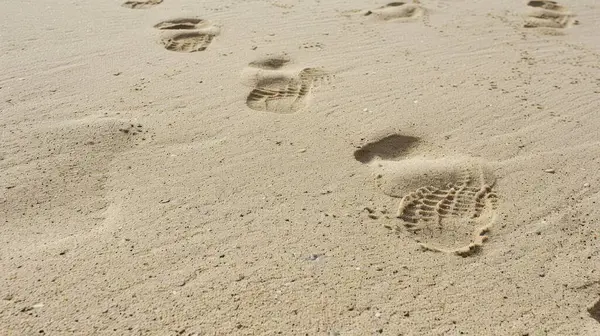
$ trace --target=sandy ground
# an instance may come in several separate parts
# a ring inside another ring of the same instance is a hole
[[[600,335],[600,5],[596,0],[551,1],[427,0],[407,4],[372,1],[213,0],[115,1],[2,0],[0,30],[0,335]]]

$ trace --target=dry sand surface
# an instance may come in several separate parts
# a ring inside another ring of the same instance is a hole
[[[600,335],[600,3],[596,0],[551,1],[429,0],[386,3],[378,0],[101,0],[2,0],[0,30],[0,335]]]

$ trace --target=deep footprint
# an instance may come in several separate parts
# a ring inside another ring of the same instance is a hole
[[[419,142],[418,138],[397,134],[393,134],[367,144],[354,153],[355,159],[362,163],[368,163],[376,172],[378,185],[384,194],[396,198],[401,198],[396,218],[400,221],[396,226],[397,232],[408,235],[414,239],[426,250],[469,256],[478,252],[487,238],[486,234],[497,219],[497,196],[492,190],[495,183],[495,179],[483,161],[467,157],[436,159],[412,158],[406,157],[415,150]]]
[[[479,185],[475,180],[467,179],[462,181],[450,182],[444,187],[429,186],[420,188],[402,198],[398,210],[397,216],[402,222],[403,229],[399,225],[396,229],[409,231],[424,249],[467,256],[478,252],[487,238],[486,233],[495,221],[497,206],[497,196],[492,190],[492,186],[487,184]],[[464,176],[470,176],[467,171]]]
[[[127,1],[121,5],[124,7],[134,9],[147,9],[155,6],[163,2],[163,0],[154,0],[138,1],[132,0],[134,1]]]

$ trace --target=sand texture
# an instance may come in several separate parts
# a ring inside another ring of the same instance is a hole
[[[113,0],[99,1],[51,0],[1,1],[0,33],[0,335],[338,335],[480,335],[539,336],[600,335],[600,4],[597,0],[551,1],[429,0],[393,2],[374,0]]]

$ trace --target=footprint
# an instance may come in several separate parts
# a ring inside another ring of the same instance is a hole
[[[134,9],[145,9],[150,8],[159,4],[163,2],[163,0],[149,0],[143,1],[134,0],[130,1],[127,1],[121,5],[124,7]]]
[[[536,9],[529,13],[524,26],[526,28],[549,28],[560,29],[567,28],[575,24],[578,24],[578,21],[574,20],[574,15],[568,11],[566,7],[560,5],[556,2],[552,1],[544,1],[546,0],[538,1],[529,1],[528,6]]]
[[[391,160],[401,156],[412,147],[413,147],[419,142],[419,138],[396,134],[386,136],[379,140],[367,144],[354,152],[354,156],[356,160],[362,163],[368,163],[376,159]]]
[[[254,88],[247,97],[246,102],[247,106],[254,110],[284,114],[294,113],[307,105],[310,95],[321,82],[329,80],[330,76],[327,72],[316,68],[303,68],[299,72],[279,70],[291,61],[285,57],[274,57],[260,60],[250,63],[248,68],[244,72],[247,78],[243,81],[251,83]]]
[[[194,18],[183,18],[164,21],[157,24],[154,27],[160,30],[166,31],[161,38],[161,42],[165,49],[178,52],[188,52],[188,53],[206,50],[213,40],[219,33],[219,28],[211,24],[205,20]]]
[[[187,32],[173,35],[162,39],[162,43],[167,50],[179,52],[188,52],[188,53],[207,50],[206,49],[212,41],[214,39],[215,35],[198,32]]]
[[[396,134],[370,143],[355,151],[354,156],[359,162],[368,163],[376,170],[378,184],[383,193],[389,196],[401,199],[398,206],[396,231],[410,235],[425,249],[439,252],[452,253],[463,256],[468,256],[478,252],[487,238],[486,234],[496,220],[497,196],[492,190],[495,183],[495,179],[483,161],[467,157],[444,158],[440,159],[408,158],[407,155],[420,139]]]
[[[419,3],[418,1],[413,1],[413,3],[409,4],[402,2],[393,2],[379,8],[372,10],[368,11],[363,15],[368,16],[373,16],[381,20],[386,21],[404,19],[416,18],[425,15],[426,11]]]

